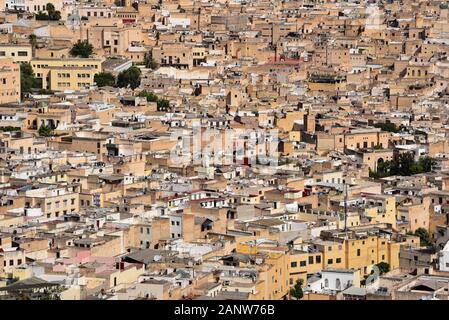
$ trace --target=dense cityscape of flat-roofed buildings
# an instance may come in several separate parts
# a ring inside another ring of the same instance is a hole
[[[0,0],[0,299],[125,300],[275,300],[286,299],[319,300],[448,300],[449,272],[449,10],[447,1],[375,0],[322,1],[302,0],[266,1],[126,0],[122,1]]]

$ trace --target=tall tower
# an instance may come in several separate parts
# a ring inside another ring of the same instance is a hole
[[[303,117],[304,129],[307,133],[311,133],[311,134],[315,133],[316,125],[316,120],[315,115],[310,112],[310,110],[306,111],[306,112]]]

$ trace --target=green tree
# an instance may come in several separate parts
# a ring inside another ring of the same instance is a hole
[[[29,42],[33,49],[36,47],[37,43],[37,36],[34,34],[30,34],[28,37]]]
[[[146,55],[145,58],[145,64],[146,68],[151,68],[149,69],[156,70],[159,66],[159,65],[150,55]]]
[[[377,171],[371,171],[373,170],[369,169],[369,176],[373,178],[377,179],[389,176],[391,175],[391,167],[392,163],[391,162],[387,160],[388,161],[382,161],[378,163],[377,167]]]
[[[37,81],[34,75],[34,73],[32,67],[29,63],[23,63],[20,65],[21,79],[21,85],[22,95],[31,91],[31,89],[36,87],[37,85]]]
[[[427,156],[417,159],[419,160],[412,165],[411,170],[412,174],[416,174],[428,172],[432,171],[432,170],[436,163],[434,159],[428,156]]]
[[[71,56],[75,56],[83,58],[88,58],[93,52],[93,46],[86,40],[82,41],[78,40],[79,41],[75,44],[74,45],[70,51]]]
[[[390,270],[390,265],[388,263],[384,262],[381,262],[375,265],[378,267],[380,275],[382,275],[389,272]]]
[[[370,170],[369,177],[376,178],[381,178],[393,175],[409,176],[411,175],[428,172],[432,171],[432,170],[436,163],[435,159],[427,156],[419,158],[417,161],[414,161],[414,157],[412,153],[404,153],[400,154],[394,154],[392,161],[385,161],[378,164],[377,172]]]
[[[51,3],[47,3],[46,7],[46,11],[49,12],[54,12],[55,10],[55,8],[53,4]]]
[[[110,86],[114,86],[116,80],[113,74],[109,72],[101,72],[94,75],[94,82],[96,83],[98,87]]]
[[[61,15],[60,11],[56,11],[54,5],[51,3],[47,3],[46,8],[46,12],[42,12],[40,11],[35,15],[36,20],[45,20],[58,21],[61,19]]]
[[[159,110],[165,110],[169,109],[170,105],[168,100],[164,99],[161,99],[157,101],[157,106]]]
[[[146,97],[147,101],[150,102],[157,102],[158,100],[158,96],[151,92],[148,92],[144,90],[144,91],[139,92],[138,96],[141,97]]]
[[[290,295],[299,300],[300,299],[303,297],[304,293],[303,294],[303,289],[302,287],[304,282],[303,279],[298,279],[292,288],[290,288]]]
[[[53,134],[53,130],[49,127],[45,125],[41,125],[43,126],[40,126],[39,131],[38,129],[39,136],[48,137],[52,136]]]
[[[35,19],[38,20],[49,20],[49,15],[47,13],[40,11],[35,15]]]
[[[60,11],[53,11],[48,14],[49,16],[49,20],[54,21],[59,21],[61,19],[61,15]]]
[[[383,131],[396,133],[397,132],[401,130],[393,123],[389,122],[384,122],[386,123],[378,123],[374,124],[374,127],[379,128]]]
[[[39,90],[39,94],[41,94],[45,95],[54,94],[54,91],[49,89],[45,89],[43,88]]]
[[[22,129],[20,127],[6,126],[4,127],[0,127],[0,131],[4,132],[19,131]]]
[[[407,153],[402,153],[393,157],[393,163],[395,163],[395,167],[393,174],[404,176],[409,176],[413,173],[412,172],[411,170],[414,163],[414,157],[412,153],[406,152]]]
[[[429,233],[426,229],[422,228],[419,228],[415,230],[414,235],[419,237],[420,239],[420,245],[423,246],[432,246],[432,244],[433,244]]]
[[[141,73],[140,69],[134,66],[124,71],[120,72],[117,78],[117,86],[120,87],[127,87],[129,86],[132,90],[133,89],[137,88],[140,84],[140,77]]]

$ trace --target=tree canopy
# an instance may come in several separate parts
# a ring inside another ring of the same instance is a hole
[[[39,11],[35,16],[36,20],[45,20],[58,21],[61,19],[61,15],[60,11],[57,11],[52,3],[47,3],[46,8],[46,12],[43,12]]]
[[[110,86],[114,86],[116,81],[116,80],[113,74],[109,72],[101,72],[94,75],[94,82],[96,83],[98,87]]]
[[[141,91],[138,95],[140,97],[146,97],[147,101],[150,102],[157,102],[157,109],[160,111],[168,110],[170,106],[170,104],[168,100],[159,98],[158,96],[151,92],[149,92],[145,90]]]
[[[40,136],[47,137],[53,136],[53,130],[49,127],[45,125],[41,125],[38,131],[38,132]]]
[[[290,293],[294,298],[298,299],[298,300],[302,298],[304,294],[303,292],[303,288],[302,287],[304,282],[303,279],[298,279],[292,288],[290,288]]]
[[[78,42],[74,44],[74,45],[70,51],[71,56],[75,56],[83,58],[88,58],[93,52],[93,46],[86,40],[82,41],[78,40]]]
[[[381,275],[382,275],[389,272],[390,270],[390,265],[388,263],[384,262],[381,262],[375,265],[378,267],[380,274]]]
[[[378,123],[374,124],[374,127],[383,129],[382,130],[382,131],[391,132],[395,133],[400,131],[401,129],[401,127],[397,127],[394,123],[388,122],[384,122],[386,123]]]
[[[37,36],[34,34],[30,34],[28,37],[29,42],[33,48],[36,46],[37,42]]]
[[[151,92],[148,92],[144,90],[144,91],[139,92],[138,96],[141,97],[146,97],[146,100],[149,102],[157,102],[158,100],[158,96]]]
[[[141,73],[140,69],[134,66],[124,71],[120,72],[117,78],[117,86],[120,87],[127,87],[129,86],[132,90],[133,89],[137,88],[140,84],[140,77]]]
[[[3,126],[5,127],[0,127],[0,131],[4,132],[19,131],[22,129],[19,127],[7,126]]]
[[[370,177],[377,179],[394,175],[408,176],[421,173],[430,172],[435,165],[435,160],[429,156],[420,157],[416,162],[412,153],[406,152],[407,153],[395,154],[391,161],[385,161],[378,163],[377,170],[375,171],[370,170]]]
[[[170,105],[169,106],[169,101],[165,99],[160,99],[160,101],[159,99],[157,103],[158,109],[159,110],[165,110],[169,109]]]
[[[34,73],[32,67],[29,63],[23,63],[20,65],[21,81],[21,88],[22,94],[25,93],[30,92],[32,88],[36,88],[37,84],[37,81],[34,75]]]
[[[414,235],[419,237],[420,239],[420,245],[423,246],[432,246],[432,244],[433,244],[429,233],[426,229],[422,228],[419,228],[415,230]]]
[[[159,65],[150,55],[146,55],[145,58],[145,64],[146,68],[151,68],[149,69],[156,70],[159,66]]]

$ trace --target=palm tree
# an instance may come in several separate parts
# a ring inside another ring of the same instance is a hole
[[[34,34],[30,34],[28,38],[29,40],[30,45],[31,43],[32,49],[32,55],[34,58],[35,54],[35,50],[37,43],[37,36]]]

